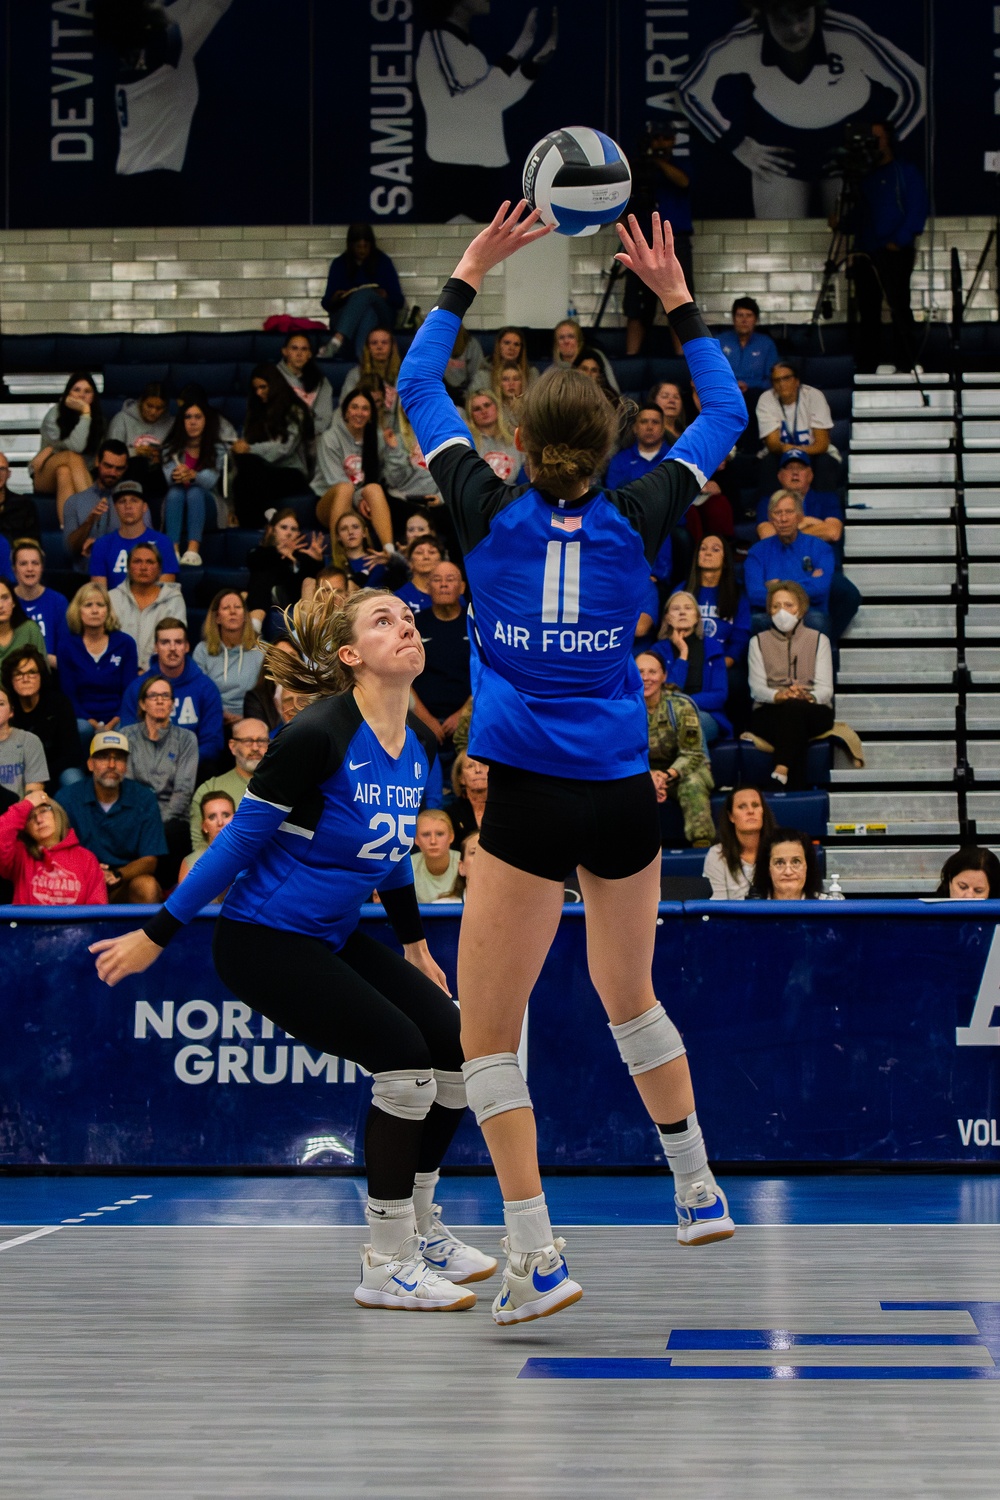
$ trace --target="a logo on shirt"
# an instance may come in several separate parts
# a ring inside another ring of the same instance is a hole
[[[349,770],[354,771],[372,763],[370,760],[364,762],[356,763],[349,761]]]
[[[510,480],[514,472],[514,464],[508,455],[501,451],[487,451],[482,456],[498,478],[505,482]]]
[[[565,516],[553,513],[551,517],[551,526],[564,532],[573,532],[582,528],[583,520],[581,516]]]
[[[423,772],[422,763],[416,762],[414,766],[414,773],[417,780],[421,779]]]
[[[113,666],[117,666],[121,664],[122,658],[119,656],[112,656],[110,659],[110,664]]]

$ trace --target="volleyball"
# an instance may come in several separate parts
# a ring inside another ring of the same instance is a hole
[[[554,225],[558,233],[578,237],[595,234],[602,226],[617,221],[624,209],[631,193],[631,174],[628,162],[618,144],[602,132],[586,126],[573,126],[550,132],[536,144],[526,160],[523,176],[523,195],[530,205],[539,210],[544,224]]]

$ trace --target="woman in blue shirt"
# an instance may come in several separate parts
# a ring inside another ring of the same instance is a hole
[[[409,607],[385,592],[365,589],[340,606],[330,593],[298,603],[287,622],[306,659],[267,647],[269,672],[287,692],[306,693],[314,700],[282,730],[255,772],[234,817],[145,928],[93,944],[99,976],[110,985],[149,968],[178,930],[226,889],[212,951],[219,976],[232,993],[309,1047],[354,1060],[373,1075],[373,1102],[364,1133],[371,1243],[362,1250],[362,1278],[354,1297],[361,1306],[420,1311],[465,1309],[477,1299],[460,1284],[487,1278],[497,1262],[459,1241],[443,1226],[433,1199],[437,1170],[465,1110],[458,1013],[449,996],[444,975],[428,951],[413,885],[410,851],[428,770],[426,753],[406,721],[411,684],[424,665],[424,651]],[[360,911],[374,887],[406,957],[402,958],[358,929]]]
[[[578,866],[587,912],[590,973],[674,1172],[679,1239],[686,1244],[727,1237],[734,1231],[724,1196],[709,1171],[681,1036],[655,998],[651,971],[659,890],[660,846],[641,679],[632,659],[632,641],[652,562],[666,537],[745,426],[746,409],[728,365],[692,302],[667,226],[654,214],[650,245],[631,216],[619,259],[660,297],[701,393],[703,411],[659,466],[617,491],[591,485],[619,439],[618,417],[594,382],[576,370],[552,367],[524,395],[516,438],[532,482],[527,491],[511,491],[478,455],[441,379],[459,328],[488,271],[546,232],[522,202],[512,211],[507,203],[469,247],[417,335],[400,371],[400,397],[461,541],[475,608],[470,615],[474,699],[468,754],[490,764],[489,795],[460,940],[466,1087],[501,1180],[509,1261],[492,1316],[501,1325],[547,1316],[577,1301],[583,1289],[569,1278],[541,1191],[531,1099],[516,1058],[524,1010],[562,916],[565,877]],[[524,840],[524,828],[544,824],[546,840]]]
[[[732,732],[732,727],[724,712],[728,689],[726,663],[721,646],[714,640],[706,637],[697,599],[687,590],[678,590],[668,600],[659,641],[650,649],[663,661],[667,680],[693,701],[698,710],[706,745],[716,741],[721,730],[727,738]]]
[[[67,632],[64,638],[59,660],[60,684],[73,708],[85,749],[96,730],[117,727],[123,695],[138,676],[137,646],[133,638],[119,628],[107,591],[102,584],[90,582],[79,589],[68,607],[66,615]]]
[[[728,668],[745,661],[751,632],[751,615],[749,603],[736,579],[731,553],[723,538],[709,534],[701,541],[688,583],[688,589],[698,603],[703,623],[705,639],[713,641],[723,650]],[[675,593],[683,591],[683,585],[678,585]]]

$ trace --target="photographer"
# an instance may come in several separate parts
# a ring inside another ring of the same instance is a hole
[[[912,368],[914,347],[910,284],[916,256],[916,238],[924,229],[928,211],[927,191],[922,175],[915,165],[894,159],[895,134],[890,122],[876,122],[870,126],[875,163],[859,182],[856,206],[846,218],[846,227],[855,230],[855,245],[852,267],[859,324],[856,362],[860,372],[874,372],[880,362],[883,299],[888,303],[892,317],[892,351],[897,369],[907,371]]]
[[[670,121],[650,123],[639,144],[639,150],[633,162],[633,186],[629,209],[642,221],[648,220],[654,210],[673,227],[675,253],[684,271],[687,284],[694,295],[692,248],[693,223],[690,202],[690,177],[672,161],[676,141],[676,129]],[[632,271],[626,271],[623,309],[627,320],[626,337],[626,356],[634,356],[641,352],[646,332],[653,324],[659,301]],[[674,337],[675,353],[681,354],[680,346]]]

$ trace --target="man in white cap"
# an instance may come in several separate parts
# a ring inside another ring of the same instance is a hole
[[[110,903],[159,903],[163,894],[156,878],[157,859],[168,852],[156,795],[148,788],[128,778],[129,740],[119,731],[102,730],[93,736],[87,766],[92,778],[61,789],[57,795],[81,844],[96,856],[103,869]]]

